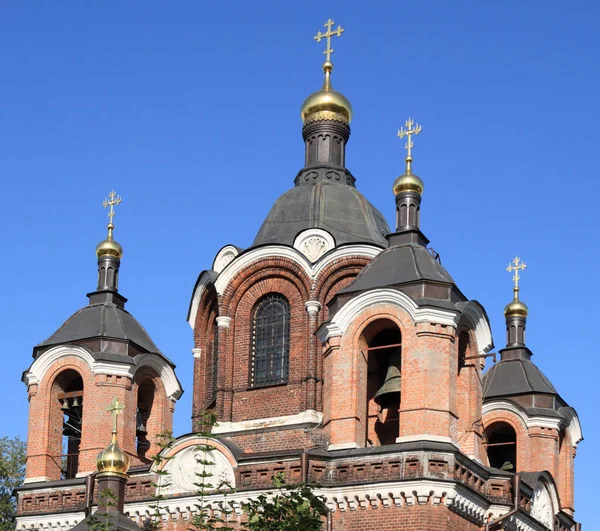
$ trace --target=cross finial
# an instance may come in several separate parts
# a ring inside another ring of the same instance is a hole
[[[113,224],[113,219],[115,215],[114,207],[118,205],[122,202],[122,198],[116,194],[115,190],[112,190],[102,204],[104,208],[109,208],[108,215],[109,219],[108,230],[108,240],[112,241],[114,225]]]
[[[335,22],[331,19],[329,19],[324,25],[327,30],[325,33],[319,32],[314,38],[319,44],[323,38],[327,38],[327,45],[325,51],[323,52],[326,57],[326,63],[329,63],[331,59],[331,54],[335,51],[331,47],[331,37],[334,36],[340,37],[343,32],[345,31],[342,27],[338,25],[337,29],[332,31],[331,29]]]
[[[113,433],[117,433],[117,417],[124,409],[124,405],[120,404],[119,400],[116,396],[112,404],[107,410],[107,411],[111,413],[113,417],[113,427],[112,429]]]
[[[412,158],[412,151],[411,151],[414,146],[412,139],[412,135],[417,135],[421,132],[422,128],[418,123],[414,122],[412,118],[409,117],[405,122],[405,126],[400,128],[398,131],[398,137],[401,139],[407,136],[407,141],[405,145],[405,149],[407,150],[406,165],[406,173],[411,175],[412,171],[411,164],[413,159]]]
[[[518,283],[520,279],[519,271],[523,270],[527,267],[526,263],[522,262],[518,256],[515,256],[511,263],[510,262],[506,269],[509,273],[514,271],[513,282],[514,280],[514,288],[517,292],[520,289]]]

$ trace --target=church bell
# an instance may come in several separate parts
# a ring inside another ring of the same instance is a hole
[[[401,386],[401,375],[399,367],[401,362],[400,353],[399,349],[389,357],[389,364],[387,370],[385,379],[383,384],[376,393],[374,397],[374,401],[383,408],[385,408],[395,404],[397,405],[399,401]]]

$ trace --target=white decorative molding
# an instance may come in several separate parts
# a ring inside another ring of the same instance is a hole
[[[131,369],[134,373],[130,376],[133,378],[135,374],[141,367],[148,366],[154,369],[159,375],[165,387],[167,397],[176,401],[182,395],[183,391],[172,366],[161,356],[154,354],[141,354],[133,358],[136,364],[136,366]]]
[[[212,270],[219,273],[237,257],[239,253],[238,249],[232,245],[225,245],[217,254],[215,258],[213,263]]]
[[[229,328],[230,326],[231,321],[231,317],[225,316],[217,316],[216,319],[217,325],[218,327]]]
[[[252,249],[239,255],[222,270],[214,282],[215,288],[218,294],[222,295],[229,284],[244,268],[257,261],[272,258],[286,258],[298,264],[312,280],[316,280],[321,271],[333,262],[349,256],[361,256],[371,259],[381,253],[382,248],[367,244],[353,244],[339,247],[328,253],[319,260],[313,264],[299,251],[292,247],[281,245],[268,245]],[[187,322],[194,328],[200,301],[205,290],[212,281],[214,273],[205,271],[200,276],[196,284],[192,298]]]
[[[160,477],[166,479],[167,486],[163,486],[160,491],[166,495],[179,494],[189,492],[197,492],[199,476],[206,471],[212,473],[211,480],[212,485],[226,484],[235,489],[235,476],[233,468],[228,459],[219,449],[215,448],[205,453],[199,449],[195,444],[174,453],[170,452],[169,458],[163,470],[168,474]],[[202,459],[213,463],[207,471],[207,465],[201,464]]]
[[[327,448],[328,451],[336,450],[340,450],[355,449],[360,447],[357,443],[353,442],[349,442],[349,443],[330,444]]]
[[[35,477],[25,478],[23,482],[24,484],[39,483],[43,482],[50,481],[50,477],[44,476],[38,476],[40,477]]]
[[[278,429],[288,429],[304,427],[314,427],[320,425],[323,419],[323,414],[314,410],[305,410],[300,414],[235,422],[221,422],[212,429],[212,433],[221,435],[242,432],[248,432]]]
[[[320,302],[315,300],[313,300],[305,302],[305,307],[307,311],[310,316],[314,316],[318,315],[319,311],[321,310],[322,306]]]
[[[531,517],[535,519],[547,527],[551,529],[553,528],[554,518],[555,511],[550,492],[545,483],[538,481],[534,489],[532,500],[531,512],[530,513]]]
[[[317,261],[318,259],[336,246],[335,240],[331,234],[323,229],[315,228],[311,228],[300,232],[293,242],[293,247],[299,251],[313,263]]]
[[[425,435],[404,436],[396,438],[396,443],[400,443],[420,441],[427,441],[448,443],[452,445],[457,448],[459,447],[456,441],[451,438],[446,436],[441,436],[431,435],[423,434]]]
[[[72,344],[67,346],[60,346],[54,347],[44,352],[36,359],[27,372],[23,373],[22,381],[29,387],[30,385],[39,384],[42,380],[45,374],[54,362],[64,357],[69,356],[77,357],[87,364],[91,370],[95,363],[94,358],[87,349]]]
[[[538,415],[534,416],[530,416],[525,409],[510,401],[506,400],[493,400],[495,401],[485,402],[482,407],[482,417],[489,413],[497,411],[508,411],[518,416],[523,422],[527,428],[536,427],[555,429],[560,429],[562,421],[562,419],[553,416],[549,417]]]
[[[424,322],[439,324],[455,328],[459,312],[439,310],[431,308],[419,308],[412,298],[400,291],[388,288],[383,288],[365,292],[348,301],[333,317],[326,325],[320,327],[317,334],[323,344],[330,338],[343,335],[354,320],[361,312],[368,308],[372,308],[377,305],[389,304],[398,307],[407,313],[415,323]]]
[[[478,354],[483,355],[490,351],[494,345],[489,320],[485,311],[479,302],[472,300],[466,306],[463,310],[462,314],[468,322],[470,328],[474,331],[478,349]]]
[[[565,418],[567,424],[566,428],[569,435],[571,439],[571,443],[574,448],[583,440],[583,436],[581,427],[579,419],[577,414],[575,410],[571,407],[565,407],[561,409],[561,413]]]
[[[70,512],[51,515],[19,516],[15,519],[15,529],[18,531],[37,531],[41,530],[62,531],[66,531],[71,529],[86,517],[83,512]]]
[[[198,347],[196,348],[191,349],[191,350],[192,353],[194,358],[199,359],[201,359],[202,353],[202,349]]]

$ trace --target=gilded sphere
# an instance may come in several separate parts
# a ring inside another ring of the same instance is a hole
[[[97,468],[98,472],[119,474],[127,474],[130,466],[130,458],[119,446],[114,432],[111,443],[103,451],[98,454],[97,461]]]
[[[526,304],[518,300],[515,300],[505,306],[504,313],[505,317],[512,317],[516,316],[527,317],[528,313],[528,308]]]
[[[310,95],[303,103],[301,109],[301,117],[304,123],[311,116],[319,113],[323,119],[329,119],[343,121],[349,124],[352,118],[352,107],[348,99],[342,94],[333,90],[320,90]]]
[[[412,174],[403,174],[396,179],[393,184],[393,191],[395,195],[397,195],[403,192],[416,192],[422,194],[424,188],[424,184],[422,180],[416,175]]]
[[[97,257],[106,256],[113,256],[119,259],[121,258],[123,253],[122,248],[118,243],[113,240],[108,240],[108,239],[99,243],[96,248],[96,253]]]

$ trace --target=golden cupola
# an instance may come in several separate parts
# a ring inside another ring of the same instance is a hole
[[[348,99],[342,94],[333,90],[331,82],[331,75],[333,68],[333,64],[331,61],[331,55],[334,51],[331,47],[331,37],[334,36],[340,37],[345,30],[338,25],[337,29],[332,30],[333,20],[329,19],[324,25],[327,30],[325,33],[320,32],[313,38],[319,43],[323,39],[327,40],[326,50],[324,52],[326,59],[323,65],[323,69],[325,78],[321,90],[313,93],[306,98],[301,108],[301,117],[305,125],[309,124],[316,121],[322,121],[327,120],[340,122],[349,125],[352,118],[352,107]]]
[[[108,410],[113,416],[113,425],[111,441],[107,447],[98,454],[97,459],[97,468],[98,472],[107,475],[114,475],[122,477],[126,476],[131,464],[130,458],[119,446],[117,438],[117,417],[125,407],[120,404],[118,399],[116,398],[111,406]]]

